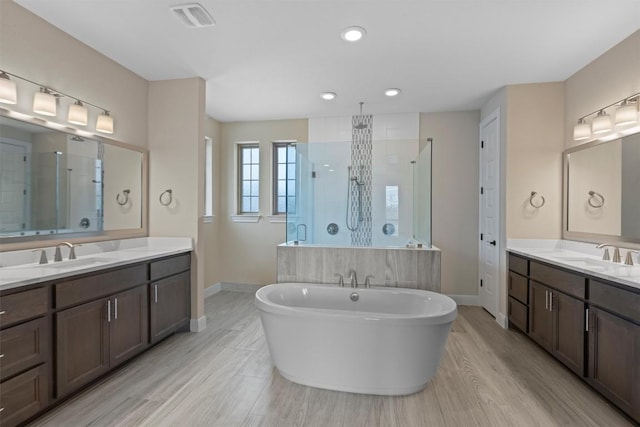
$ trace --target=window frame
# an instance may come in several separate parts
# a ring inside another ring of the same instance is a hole
[[[259,142],[254,141],[250,142],[237,143],[236,152],[237,161],[236,164],[237,169],[236,178],[237,182],[236,191],[236,199],[237,197],[236,209],[237,215],[252,216],[258,216],[260,212],[260,146]],[[254,165],[258,166],[258,175],[257,179],[244,179],[243,168],[244,165],[243,160],[243,149],[258,149],[258,161],[249,163],[248,164],[252,166]],[[257,211],[247,211],[243,210],[243,199],[244,195],[243,190],[243,183],[246,181],[257,181],[258,189],[258,195],[256,196],[249,195],[248,197],[255,197],[257,200]]]
[[[278,140],[272,142],[272,170],[271,193],[271,201],[272,207],[271,212],[273,216],[281,217],[286,216],[288,203],[288,198],[291,197],[295,199],[298,195],[291,196],[287,196],[287,191],[288,181],[295,181],[295,177],[292,179],[287,179],[286,174],[284,178],[280,179],[278,172],[278,164],[285,164],[285,170],[288,170],[289,164],[295,164],[295,158],[293,162],[285,160],[283,163],[279,162],[278,153],[278,149],[283,147],[287,148],[290,146],[296,147],[297,141],[293,140]],[[285,211],[278,211],[278,198],[281,197],[278,192],[278,181],[282,180],[285,180]]]

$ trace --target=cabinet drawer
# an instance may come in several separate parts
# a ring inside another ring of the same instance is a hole
[[[639,323],[640,323],[640,293],[636,293],[622,289],[594,280],[589,280],[589,302],[594,304]]]
[[[528,287],[527,278],[520,275],[509,270],[508,287],[508,292],[510,296],[518,300],[524,304],[528,304]]]
[[[0,351],[2,354],[2,359],[0,365],[0,381],[15,374],[47,361],[49,352],[49,335],[47,318],[40,318],[35,320],[3,330],[0,334]]]
[[[1,296],[0,301],[0,326],[4,327],[17,322],[42,315],[47,312],[48,304],[48,298],[47,287],[43,287],[22,292]]]
[[[190,254],[185,254],[150,263],[150,280],[152,281],[178,273],[185,271],[190,269]]]
[[[585,298],[585,285],[586,279],[582,276],[551,267],[546,265],[531,261],[530,264],[530,278],[536,281],[556,289],[564,293],[583,299]]]
[[[47,365],[45,364],[30,370],[13,378],[3,382],[0,386],[0,408],[4,408],[0,413],[0,424],[4,427],[9,427],[14,426],[24,421],[34,415],[47,406],[49,401],[48,390],[49,386]]]
[[[514,271],[526,277],[529,273],[529,262],[528,260],[512,254],[509,254],[508,261],[508,269]]]
[[[518,301],[512,297],[508,297],[508,314],[509,324],[515,326],[522,331],[526,333],[528,332],[527,324],[528,320],[528,310],[527,306]]]
[[[143,264],[99,274],[61,283],[55,285],[55,302],[56,308],[61,308],[97,299],[146,283],[147,271],[146,264]]]

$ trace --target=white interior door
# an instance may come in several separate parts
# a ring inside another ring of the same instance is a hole
[[[480,190],[479,225],[480,231],[479,260],[480,294],[481,304],[489,313],[496,317],[499,311],[499,281],[500,221],[500,138],[499,111],[496,111],[480,123]]]

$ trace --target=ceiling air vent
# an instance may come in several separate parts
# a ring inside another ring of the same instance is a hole
[[[190,4],[180,5],[170,7],[170,9],[187,27],[192,28],[214,26],[215,22],[211,15],[199,4],[194,3]]]

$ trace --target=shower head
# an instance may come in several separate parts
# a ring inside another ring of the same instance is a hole
[[[353,126],[353,129],[360,130],[369,128],[368,127],[368,125],[363,122],[362,119],[362,110],[364,102],[359,102],[360,106],[360,119],[359,123]]]

